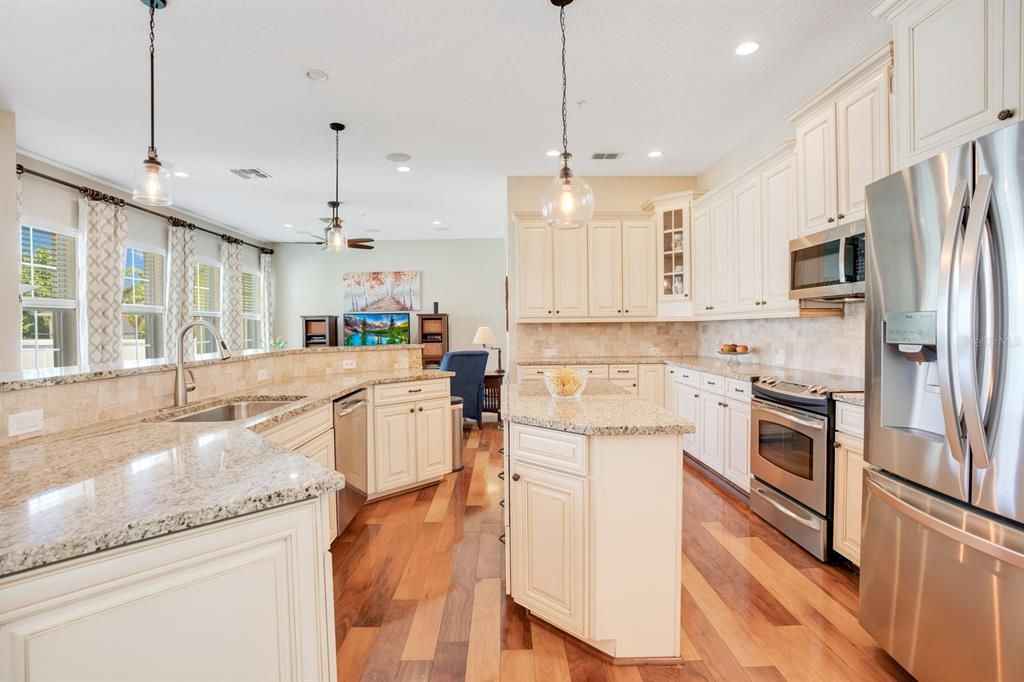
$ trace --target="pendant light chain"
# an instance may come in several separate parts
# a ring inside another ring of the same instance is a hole
[[[150,45],[149,51],[150,55],[150,109],[151,137],[150,150],[155,155],[156,150],[155,145],[155,38],[155,18],[156,0],[150,0],[150,31],[149,35]]]
[[[336,192],[335,201],[339,202],[340,200],[340,132],[336,130]]]
[[[567,135],[567,86],[566,63],[566,38],[565,15],[565,4],[560,7],[561,48],[562,84],[562,118],[563,134],[562,138],[563,144],[563,154],[568,154]]]

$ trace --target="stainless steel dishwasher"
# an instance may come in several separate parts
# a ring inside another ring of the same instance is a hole
[[[338,517],[338,533],[341,534],[366,501],[368,459],[367,454],[368,408],[365,389],[340,397],[334,404],[335,458],[335,468],[346,477],[346,487],[338,493],[337,513]]]

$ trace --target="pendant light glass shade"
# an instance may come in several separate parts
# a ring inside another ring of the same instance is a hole
[[[541,196],[541,213],[546,222],[553,227],[580,227],[590,222],[594,211],[594,194],[592,189],[584,179],[573,174],[571,167],[571,154],[562,154],[563,166],[558,175],[549,182]]]
[[[325,237],[327,250],[332,253],[338,253],[347,251],[349,247],[347,236],[339,220],[326,230]]]
[[[148,158],[135,170],[132,197],[135,202],[146,205],[155,206],[168,206],[172,205],[171,182],[171,174],[156,160]]]

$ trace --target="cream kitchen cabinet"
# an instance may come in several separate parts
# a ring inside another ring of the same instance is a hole
[[[724,456],[723,449],[724,435],[721,405],[721,397],[707,391],[701,391],[700,396],[700,415],[701,419],[697,431],[699,437],[697,452],[690,453],[708,468],[721,475],[724,469]]]
[[[837,428],[834,445],[835,459],[833,548],[858,566],[860,562],[863,472],[866,468],[862,435],[863,407],[837,402]]]
[[[761,186],[762,228],[760,241],[761,271],[760,311],[775,310],[798,310],[799,303],[789,299],[790,275],[790,256],[789,241],[797,236],[796,183],[795,158],[788,150],[780,160],[769,166],[761,175]]]
[[[903,168],[1020,119],[1022,104],[1022,9],[1020,0],[928,0],[917,2],[904,1],[879,4],[875,11],[892,23],[895,47],[894,104],[896,168]]]
[[[792,114],[789,119],[796,125],[796,143],[798,206],[798,235],[804,236],[847,222],[863,218],[865,214],[864,189],[866,185],[890,173],[889,89],[889,72],[891,64],[891,49],[888,45],[871,55]]]
[[[694,208],[691,242],[693,276],[691,297],[693,302],[693,313],[698,315],[710,312],[712,280],[711,243],[711,227],[710,208],[705,204]]]
[[[755,175],[737,187],[733,194],[735,241],[735,245],[730,251],[734,262],[733,269],[735,276],[735,298],[734,305],[737,309],[753,311],[761,305],[762,273],[762,247],[761,182],[760,175]]]
[[[696,218],[693,244],[695,262],[705,261],[699,266],[695,287],[703,285],[704,290],[699,297],[701,304],[695,308],[694,314],[700,316],[732,312],[736,307],[736,259],[735,255],[736,239],[734,228],[734,205],[732,192],[726,190],[710,199],[707,205],[707,216],[701,215],[699,225]]]
[[[623,306],[622,274],[623,270],[621,222],[615,221],[593,221],[588,226],[589,262],[588,275],[589,279],[590,305],[589,313],[591,317],[621,317]]]
[[[563,227],[552,229],[552,250],[553,304],[555,317],[587,317],[589,308],[588,302],[587,226]]]
[[[650,365],[639,365],[638,370],[638,394],[642,399],[660,406],[665,406],[665,373],[664,366],[660,364],[654,364]]]
[[[628,317],[653,317],[657,315],[657,237],[654,223],[648,220],[628,220],[622,222],[622,286],[623,316]]]
[[[553,316],[554,306],[554,288],[552,228],[543,221],[522,221],[517,224],[517,261],[516,276],[518,284],[517,305],[518,318],[549,318]]]
[[[417,476],[423,480],[443,476],[452,470],[452,446],[451,405],[450,398],[423,401],[417,405],[416,424],[417,447],[416,452],[416,466]]]
[[[376,452],[375,463],[375,481],[377,491],[384,492],[395,489],[399,489],[415,484],[417,479],[416,464],[416,412],[414,403],[378,407],[374,409],[374,427]]]
[[[683,435],[683,449],[692,456],[697,457],[697,453],[701,451],[700,440],[703,433],[703,405],[700,392],[691,386],[676,381],[672,387],[674,406],[673,412],[677,415],[693,422],[698,430]]]
[[[368,500],[401,490],[435,481],[452,470],[452,438],[450,416],[449,381],[444,379],[375,386],[374,390],[372,459],[370,469],[373,475],[368,487]]]
[[[750,439],[751,419],[750,404],[737,400],[727,399],[722,401],[723,417],[723,427],[722,432],[724,437],[723,452],[723,475],[731,482],[745,492],[749,492],[750,478]]]

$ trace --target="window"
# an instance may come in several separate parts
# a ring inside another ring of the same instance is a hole
[[[122,302],[122,330],[123,360],[126,365],[140,365],[144,360],[163,357],[164,272],[164,254],[128,247],[125,254]]]
[[[262,324],[262,311],[261,307],[262,301],[261,277],[258,273],[246,271],[242,275],[242,306],[244,350],[258,350],[263,348],[261,332]]]
[[[218,329],[221,315],[220,302],[220,267],[212,263],[198,263],[195,268],[193,293],[194,319],[208,322]],[[210,332],[203,328],[193,329],[194,351],[196,356],[217,353],[216,340]]]
[[[23,369],[41,369],[78,365],[77,340],[78,313],[77,296],[77,238],[73,230],[53,230],[23,225],[21,229],[21,284],[32,288],[24,293],[22,304],[22,328],[21,365]]]

